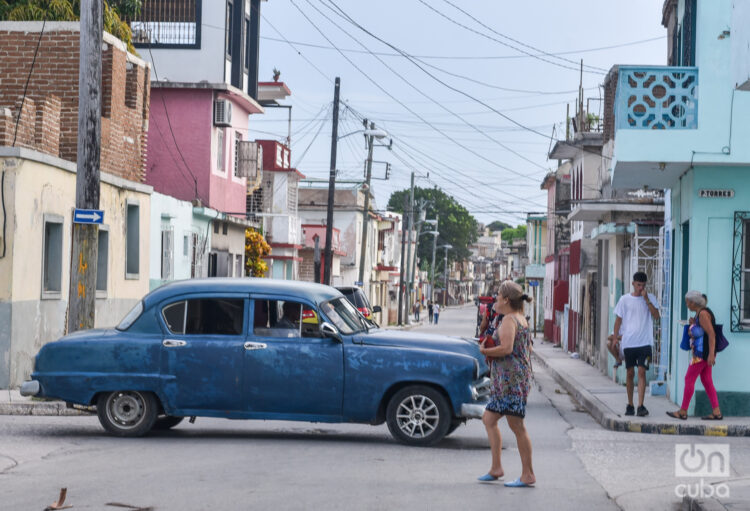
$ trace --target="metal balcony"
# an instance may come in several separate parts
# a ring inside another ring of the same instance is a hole
[[[616,129],[698,129],[698,67],[634,66],[619,66],[619,72],[615,103]]]

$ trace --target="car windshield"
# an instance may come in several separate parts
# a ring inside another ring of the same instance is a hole
[[[139,301],[122,320],[115,329],[123,331],[128,329],[140,316],[143,311],[143,302]]]
[[[344,298],[337,298],[321,304],[321,310],[334,324],[342,334],[350,334],[368,330],[364,318],[353,306],[349,301]]]

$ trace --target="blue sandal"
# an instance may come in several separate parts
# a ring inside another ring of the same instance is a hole
[[[515,480],[510,482],[506,482],[505,481],[504,486],[508,487],[519,488],[529,488],[533,487],[534,483],[530,484],[525,483],[519,478]]]
[[[488,473],[484,475],[477,478],[479,480],[477,481],[486,482],[490,482],[495,481],[499,479],[499,477],[493,476]]]

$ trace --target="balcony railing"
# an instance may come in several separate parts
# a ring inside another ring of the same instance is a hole
[[[616,109],[615,116],[617,129],[698,129],[698,67],[634,66],[619,66],[619,73],[616,97]]]

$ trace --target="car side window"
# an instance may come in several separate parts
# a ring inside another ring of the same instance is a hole
[[[207,298],[203,299],[190,299],[167,305],[161,310],[168,328],[173,334],[198,335],[241,335],[244,331],[244,300],[240,298]]]
[[[279,300],[255,300],[253,333],[258,336],[287,338],[298,337],[319,337],[319,324],[316,312],[300,302]]]

